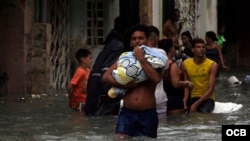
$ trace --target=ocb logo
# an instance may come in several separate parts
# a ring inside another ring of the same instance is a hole
[[[250,125],[222,125],[222,141],[234,140],[245,141],[249,141],[250,133]]]
[[[246,129],[227,129],[226,131],[226,135],[229,136],[246,136],[247,134],[247,133]]]

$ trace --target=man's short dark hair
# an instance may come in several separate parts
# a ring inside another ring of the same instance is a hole
[[[205,44],[205,41],[201,38],[194,38],[192,42],[192,47],[194,48],[197,43],[201,43]]]
[[[129,31],[129,38],[131,38],[132,34],[137,31],[139,31],[144,32],[146,37],[149,38],[149,30],[148,26],[147,26],[143,24],[137,24],[133,26],[132,26]]]

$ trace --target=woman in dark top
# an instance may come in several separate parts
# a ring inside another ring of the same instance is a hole
[[[221,48],[218,44],[217,41],[218,40],[216,36],[215,32],[211,31],[207,31],[209,32],[206,32],[205,41],[206,39],[206,57],[216,62],[220,67],[220,68],[227,69],[229,68],[226,66],[225,66]],[[219,74],[218,72],[217,77]]]
[[[164,73],[163,82],[163,86],[168,98],[167,105],[167,115],[179,115],[185,112],[187,108],[186,104],[188,97],[189,96],[184,96],[184,88],[188,87],[192,87],[192,82],[188,81],[182,81],[184,78],[181,70],[178,66],[172,59],[175,54],[175,49],[173,45],[173,41],[170,39],[163,39],[159,41],[158,46],[160,48],[166,51],[167,55],[168,59],[169,57],[168,63],[169,67],[168,68]]]

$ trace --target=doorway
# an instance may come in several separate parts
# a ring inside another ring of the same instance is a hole
[[[139,0],[120,0],[120,16],[126,17],[128,19],[128,23],[130,27],[131,26],[140,22],[139,13]]]

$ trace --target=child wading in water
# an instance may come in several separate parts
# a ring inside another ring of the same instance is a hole
[[[90,72],[91,72],[90,68],[92,63],[92,54],[89,50],[85,49],[80,49],[76,52],[75,57],[79,64],[79,65],[74,74],[68,86],[69,104],[70,108],[74,109],[77,111],[82,111],[84,107],[87,95],[87,84]]]

